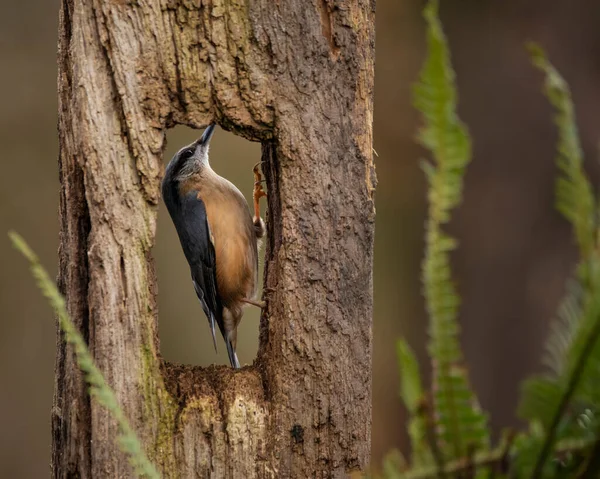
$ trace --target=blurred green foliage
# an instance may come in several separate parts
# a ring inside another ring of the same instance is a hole
[[[533,64],[545,74],[545,93],[556,111],[555,120],[559,133],[557,165],[559,172],[556,190],[557,208],[571,224],[579,247],[579,261],[567,295],[558,311],[558,318],[548,341],[546,363],[552,368],[547,374],[527,380],[523,387],[519,415],[529,423],[529,430],[515,434],[507,431],[496,448],[491,448],[486,415],[480,410],[475,393],[470,388],[459,340],[458,308],[460,299],[453,284],[448,253],[456,247],[456,241],[442,231],[441,226],[450,220],[450,210],[461,202],[463,178],[471,156],[470,137],[456,114],[457,94],[448,46],[438,16],[438,0],[430,0],[424,11],[427,28],[428,55],[414,91],[414,104],[423,117],[424,126],[419,133],[420,143],[432,153],[433,163],[423,163],[428,185],[429,208],[426,229],[426,249],[423,264],[423,284],[429,320],[429,353],[433,374],[429,389],[423,387],[416,358],[404,340],[399,341],[397,351],[401,375],[400,396],[409,414],[408,429],[411,447],[409,460],[395,450],[384,461],[382,474],[375,477],[412,479],[434,477],[482,478],[487,477],[550,478],[600,477],[600,267],[598,203],[583,167],[583,155],[576,126],[574,110],[568,85],[537,45],[529,45]]]
[[[427,35],[428,54],[418,82],[414,89],[414,104],[423,115],[424,125],[418,136],[421,144],[432,153],[433,163],[422,162],[428,182],[428,198],[429,206],[426,230],[426,247],[422,270],[422,278],[429,318],[429,341],[428,352],[432,360],[433,385],[432,390],[432,405],[436,413],[435,430],[438,440],[435,445],[439,450],[435,457],[443,456],[448,459],[457,459],[467,454],[470,447],[483,448],[490,443],[486,417],[480,411],[477,398],[470,388],[459,342],[458,309],[460,301],[452,280],[449,254],[456,246],[456,241],[441,230],[442,225],[450,221],[450,211],[461,202],[465,169],[471,159],[471,143],[466,128],[456,115],[457,96],[447,43],[438,16],[438,2],[434,1],[427,5],[424,14],[428,26]]]
[[[73,346],[78,366],[84,374],[90,389],[90,395],[110,413],[118,425],[119,434],[116,440],[120,448],[127,456],[137,476],[152,479],[156,479],[160,477],[156,469],[144,453],[141,443],[131,426],[119,404],[115,394],[107,383],[99,369],[95,365],[86,343],[69,316],[64,299],[35,254],[20,235],[11,231],[9,235],[14,247],[22,253],[29,262],[32,273],[36,280],[39,288],[49,302],[58,318],[58,324],[64,335],[66,341]]]

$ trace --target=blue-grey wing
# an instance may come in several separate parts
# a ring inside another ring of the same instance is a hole
[[[172,218],[178,232],[183,251],[190,266],[193,285],[202,307],[209,321],[214,344],[216,350],[215,323],[217,323],[222,334],[224,330],[222,314],[222,305],[218,296],[216,278],[216,260],[214,246],[212,242],[210,228],[208,223],[205,205],[202,200],[198,198],[197,192],[191,192],[182,199],[182,203],[176,218]]]

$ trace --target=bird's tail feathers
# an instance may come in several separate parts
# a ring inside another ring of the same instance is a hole
[[[240,364],[235,350],[231,342],[228,338],[225,337],[225,341],[229,358],[230,363],[232,368],[238,369],[240,368]]]
[[[215,350],[215,353],[218,353],[216,337],[215,328],[215,318],[212,312],[209,316],[209,323],[211,331],[214,346]]]

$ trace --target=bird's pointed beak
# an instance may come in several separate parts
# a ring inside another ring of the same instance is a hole
[[[209,143],[214,133],[216,127],[216,123],[212,123],[205,129],[202,135],[196,142],[196,146],[207,146]]]

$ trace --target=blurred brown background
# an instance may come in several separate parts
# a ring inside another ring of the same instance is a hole
[[[553,211],[554,140],[550,109],[540,93],[541,78],[531,67],[522,45],[530,38],[542,43],[570,83],[577,106],[579,123],[591,173],[597,178],[597,155],[600,65],[600,3],[592,0],[503,0],[444,0],[441,14],[450,39],[460,92],[460,112],[474,138],[475,160],[468,172],[464,203],[450,228],[460,239],[461,248],[453,259],[462,300],[463,341],[474,385],[496,428],[516,423],[514,416],[520,378],[537,369],[546,330],[573,264],[574,252],[567,224]],[[58,189],[56,124],[55,61],[58,1],[33,0],[29,2],[3,2],[0,23],[1,74],[0,79],[0,145],[3,157],[0,183],[0,477],[22,478],[47,477],[49,468],[55,330],[52,313],[36,289],[23,261],[10,247],[4,232],[14,228],[28,239],[52,274],[56,274]],[[424,52],[423,26],[419,11],[423,3],[415,0],[379,0],[377,7],[377,43],[375,129],[378,180],[375,276],[373,459],[378,460],[390,447],[403,445],[403,416],[397,396],[397,371],[394,353],[394,340],[404,334],[422,356],[425,342],[425,320],[419,280],[425,205],[423,176],[416,161],[424,154],[412,141],[418,119],[410,105],[410,84],[415,80]],[[205,321],[188,278],[189,273],[172,227],[161,204],[155,253],[158,268],[161,348],[168,360],[197,364],[226,363],[223,347],[215,358]],[[251,166],[258,160],[260,147],[219,131],[213,140],[212,166],[251,194]],[[257,314],[255,310],[245,316],[239,349],[240,361],[250,363],[257,348]],[[166,160],[181,145],[196,137],[197,132],[182,128],[170,132]]]

